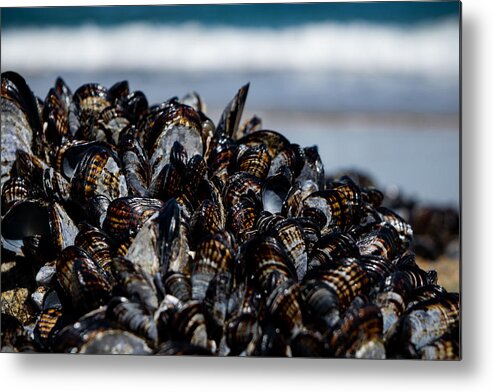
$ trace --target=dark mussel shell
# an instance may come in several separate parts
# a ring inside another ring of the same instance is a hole
[[[161,200],[149,198],[135,197],[123,197],[112,201],[107,210],[106,218],[103,224],[103,230],[112,237],[115,241],[122,241],[135,236],[147,219],[163,208],[164,204]]]
[[[242,115],[249,88],[249,83],[240,88],[236,95],[224,110],[216,128],[216,137],[219,138],[223,136],[229,137],[236,138],[239,127],[240,120]]]
[[[80,162],[76,166],[71,182],[71,198],[82,206],[86,206],[91,198],[97,195],[105,195],[110,201],[118,198],[127,196],[128,192],[125,178],[121,168],[121,163],[118,157],[112,150],[99,146],[93,146],[87,150]]]
[[[69,246],[64,249],[57,261],[56,270],[58,281],[67,295],[70,299],[75,309],[89,311],[96,308],[101,305],[105,304],[109,299],[112,288],[106,273],[85,251],[75,246]]]

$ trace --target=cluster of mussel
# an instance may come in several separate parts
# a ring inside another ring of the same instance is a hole
[[[405,194],[395,186],[388,186],[384,191],[384,198],[382,205],[396,212],[408,222],[413,228],[413,237],[414,251],[417,256],[428,261],[438,261],[445,257],[448,261],[459,260],[459,245],[460,218],[458,209],[452,205],[439,205],[426,203],[414,197]],[[341,172],[332,173],[330,177],[334,180],[345,175],[350,177],[362,187],[378,187],[375,181],[368,173],[352,170],[346,170]]]
[[[436,272],[422,270],[415,262],[412,227],[396,213],[381,206],[383,195],[378,189],[363,186],[345,176],[328,181],[316,147],[301,148],[275,131],[263,130],[257,116],[240,123],[249,85],[242,87],[227,106],[216,126],[205,114],[204,104],[196,93],[151,106],[142,92],[129,90],[128,82],[119,82],[108,89],[98,84],[85,84],[73,93],[60,77],[43,101],[35,97],[23,78],[12,71],[2,74],[1,109],[2,109],[2,350],[7,351],[31,351],[84,353],[174,354],[236,356],[276,356],[459,359],[459,294],[450,293],[437,284]]]

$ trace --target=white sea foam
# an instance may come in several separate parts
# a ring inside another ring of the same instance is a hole
[[[251,29],[238,29],[230,27],[210,27],[190,24],[173,26],[167,25],[132,24],[103,28],[90,25],[74,28],[56,27],[3,30],[1,38],[2,70],[13,69],[19,72],[39,73],[54,70],[89,71],[114,70],[133,71],[260,71],[334,72],[407,75],[412,74],[440,77],[459,78],[459,30],[457,21],[448,20],[433,24],[426,24],[407,28],[357,23],[347,24],[328,23],[304,25],[277,30],[261,28]]]

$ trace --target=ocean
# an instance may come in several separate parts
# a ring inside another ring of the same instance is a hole
[[[2,9],[1,71],[14,70],[23,75],[35,93],[42,99],[58,75],[74,90],[85,82],[98,82],[108,87],[120,80],[128,80],[132,89],[144,91],[150,102],[157,103],[174,96],[182,96],[190,91],[197,91],[205,101],[211,118],[217,121],[223,108],[243,84],[251,82],[244,116],[261,115],[264,127],[282,132],[292,141],[304,145],[317,145],[328,172],[352,168],[369,173],[381,187],[397,186],[406,194],[428,203],[459,205],[459,107],[459,2],[391,2],[163,6],[23,8]]]

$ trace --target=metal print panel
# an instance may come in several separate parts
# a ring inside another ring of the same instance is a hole
[[[26,8],[2,9],[1,146],[1,352],[43,352],[97,354],[245,356],[336,358],[460,360],[459,203],[460,114],[459,67],[460,2],[409,2]]]

